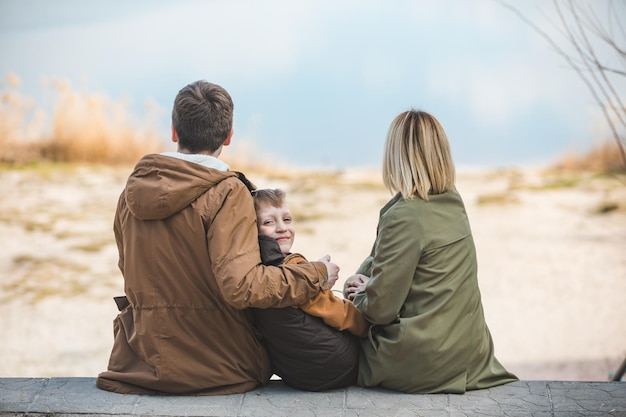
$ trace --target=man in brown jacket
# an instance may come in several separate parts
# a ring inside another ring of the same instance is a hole
[[[97,377],[97,386],[102,389],[126,394],[195,394],[207,395],[241,393],[268,382],[272,374],[266,350],[255,336],[248,307],[266,308],[299,305],[312,298],[323,288],[330,288],[337,278],[338,267],[332,262],[315,262],[277,267],[261,265],[257,235],[256,216],[248,181],[240,174],[229,171],[228,165],[218,159],[223,147],[229,145],[232,137],[233,102],[222,87],[199,80],[183,88],[176,97],[172,115],[172,140],[178,143],[178,152],[146,155],[136,165],[119,200],[114,223],[114,230],[119,251],[119,266],[124,278],[127,304],[114,321],[114,344],[107,370]]]

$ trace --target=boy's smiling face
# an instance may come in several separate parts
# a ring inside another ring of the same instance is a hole
[[[283,254],[289,253],[293,244],[295,233],[293,218],[286,204],[279,207],[275,207],[269,204],[262,203],[258,205],[256,212],[258,228],[260,234],[273,238],[277,241]]]

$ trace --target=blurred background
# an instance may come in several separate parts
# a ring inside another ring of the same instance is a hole
[[[117,200],[133,165],[144,153],[176,150],[170,139],[170,113],[175,94],[187,84],[203,78],[228,89],[235,103],[234,139],[221,156],[235,169],[244,171],[260,187],[284,187],[299,227],[295,248],[314,260],[329,252],[342,268],[342,280],[355,270],[372,246],[379,209],[389,197],[378,172],[387,128],[395,115],[412,107],[433,113],[446,129],[459,170],[457,185],[465,200],[477,247],[483,303],[499,359],[522,379],[607,380],[626,355],[626,338],[621,317],[626,317],[626,155],[624,151],[626,119],[626,1],[611,0],[500,1],[496,0],[338,0],[299,1],[191,0],[0,0],[0,335],[0,376],[94,376],[105,369],[112,342],[112,321],[117,312],[111,298],[124,292],[111,225]]]
[[[451,140],[456,163],[461,166],[498,166],[545,164],[566,153],[584,152],[611,137],[602,110],[577,72],[546,38],[576,57],[576,49],[569,43],[563,22],[576,26],[572,16],[591,16],[618,41],[625,39],[618,18],[626,14],[624,1],[575,1],[576,13],[570,12],[571,2],[518,1],[512,6],[504,1],[415,0],[269,1],[182,0],[92,1],[0,0],[0,71],[3,95],[1,119],[4,141],[13,144],[36,139],[68,136],[78,131],[85,142],[85,131],[114,138],[126,147],[138,141],[143,149],[148,138],[167,146],[172,101],[180,88],[201,78],[221,85],[231,93],[235,104],[235,149],[279,163],[320,168],[379,167],[385,131],[394,116],[411,107],[428,111],[440,119]],[[624,67],[624,57],[596,36],[588,37],[599,60],[609,66]],[[610,79],[613,86],[623,98],[626,84],[624,75]],[[12,147],[1,142],[4,154]],[[46,155],[62,152],[48,149]]]

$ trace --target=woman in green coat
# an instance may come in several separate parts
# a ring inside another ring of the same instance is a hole
[[[437,119],[425,112],[411,110],[396,116],[389,129],[384,150],[383,183],[395,196],[381,209],[376,239],[371,252],[354,275],[348,278],[344,287],[344,296],[352,301],[372,325],[367,338],[361,339],[362,354],[359,359],[358,385],[368,387],[377,386],[410,393],[463,393],[467,390],[480,389],[515,381],[517,377],[506,370],[495,357],[493,342],[485,321],[477,279],[477,260],[468,218],[461,197],[455,188],[455,171],[446,134]]]

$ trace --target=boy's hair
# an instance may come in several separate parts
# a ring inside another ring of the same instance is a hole
[[[424,200],[428,200],[428,194],[440,194],[453,189],[455,180],[455,170],[446,133],[436,118],[426,112],[410,110],[400,114],[394,119],[389,128],[384,149],[383,164],[383,182],[387,189],[393,193],[400,192],[405,199],[412,199],[416,194]]]
[[[222,146],[232,128],[234,106],[230,95],[224,88],[206,81],[200,80],[186,86],[179,91],[175,99],[172,114],[172,123],[177,133],[180,147],[194,153],[205,151],[214,152]]]
[[[280,207],[285,204],[286,200],[286,194],[283,190],[279,189],[259,189],[252,192],[254,202],[255,210],[258,209],[259,205],[264,203],[270,205],[274,207]]]

